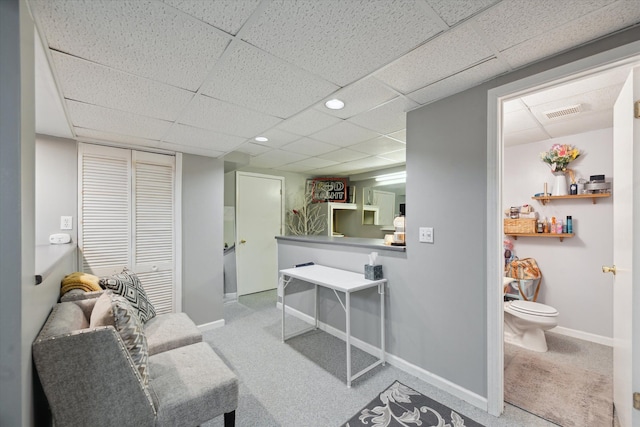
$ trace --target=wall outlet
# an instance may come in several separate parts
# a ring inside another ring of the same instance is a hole
[[[432,243],[434,242],[433,235],[433,228],[431,227],[420,227],[419,230],[419,241],[421,242],[428,243]]]
[[[72,228],[72,216],[61,216],[60,227],[61,230],[71,230]]]

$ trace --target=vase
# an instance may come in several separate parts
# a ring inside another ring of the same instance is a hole
[[[567,182],[565,172],[559,171],[555,171],[557,172],[552,172],[554,176],[552,191],[552,196],[559,196],[568,195]]]

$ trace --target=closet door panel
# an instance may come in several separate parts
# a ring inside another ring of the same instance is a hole
[[[80,210],[78,236],[80,263],[83,271],[99,276],[108,275],[121,271],[125,267],[130,266],[131,232],[131,162],[130,151],[108,147],[80,144],[79,149],[79,206]]]
[[[133,152],[133,241],[132,264],[140,279],[151,302],[159,314],[175,311],[175,249],[174,210],[175,188],[175,157],[143,152]]]

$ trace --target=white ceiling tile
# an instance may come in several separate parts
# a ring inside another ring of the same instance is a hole
[[[374,2],[367,0],[333,1],[300,0],[295,2],[276,0],[270,3],[264,12],[242,38],[248,42],[289,62],[325,78],[339,85],[344,86],[368,74],[417,46],[440,31],[439,24],[417,2],[395,1]]]
[[[74,136],[68,122],[58,90],[41,41],[36,32],[34,51],[35,107],[35,129],[37,133],[66,138],[73,138]]]
[[[209,130],[194,127],[180,124],[173,125],[164,139],[165,141],[177,144],[186,145],[193,147],[222,152],[227,152],[232,151],[239,146],[246,142],[246,138],[228,135]]]
[[[165,120],[175,120],[194,95],[192,92],[172,86],[122,72],[64,54],[53,51],[52,56],[54,65],[63,94],[65,98]]]
[[[167,142],[161,142],[158,148],[184,153],[197,155],[202,156],[218,158],[227,153],[218,151],[199,147],[189,146]]]
[[[549,103],[555,101],[559,101],[567,99],[575,99],[586,93],[600,90],[604,88],[606,92],[619,92],[627,77],[632,66],[624,66],[603,73],[562,84],[523,96],[522,100],[526,106],[533,107]]]
[[[348,167],[348,171],[352,174],[366,171],[370,170],[374,170],[386,166],[388,166],[399,163],[395,161],[374,156],[345,163],[343,164]]]
[[[640,5],[637,0],[616,1],[616,3],[575,20],[551,31],[547,31],[502,52],[503,56],[513,68],[521,67],[529,63],[561,52],[599,37],[604,36],[615,31],[629,26],[640,21]]]
[[[371,155],[377,155],[390,152],[399,150],[403,150],[406,148],[406,144],[397,141],[386,137],[379,137],[374,139],[350,146],[349,149],[362,152]]]
[[[374,108],[383,103],[392,99],[397,96],[397,93],[372,77],[369,77],[358,81],[332,94],[330,98],[336,98],[342,100],[345,104],[344,108],[340,110],[330,110],[322,102],[314,108],[340,118],[345,119]]]
[[[265,153],[251,158],[250,163],[251,166],[266,168],[276,168],[284,165],[302,160],[309,157],[301,154],[279,150],[272,150]]]
[[[185,113],[180,120],[181,123],[212,130],[222,133],[250,138],[263,132],[279,123],[281,120],[275,117],[251,110],[206,96],[198,95],[189,105],[185,111]]]
[[[575,134],[577,129],[583,132],[607,128],[612,126],[613,120],[613,112],[610,110],[602,110],[588,113],[581,117],[577,116],[576,118],[564,120],[553,123],[546,124],[545,128],[547,131],[553,138]]]
[[[79,139],[83,139],[89,141],[104,142],[117,143],[129,146],[138,146],[155,148],[159,148],[159,141],[114,133],[78,127],[75,127],[74,130]]]
[[[503,113],[508,113],[520,110],[526,109],[527,107],[523,102],[523,100],[519,98],[515,99],[514,99],[504,102],[502,105],[502,109]]]
[[[310,156],[316,156],[327,153],[333,151],[338,150],[340,147],[309,138],[304,137],[296,141],[281,147],[282,150],[289,151]]]
[[[207,24],[184,14],[163,3],[145,0],[124,1],[95,0],[91,1],[60,1],[36,0],[30,2],[36,20],[44,31],[49,46],[54,49],[117,69],[195,91],[201,84],[230,41],[229,37]]]
[[[499,51],[502,51],[539,35],[549,32],[562,25],[607,5],[616,0],[538,0],[534,1],[522,0],[505,0],[473,19],[478,27]]]
[[[406,129],[403,129],[403,130],[386,135],[387,137],[406,143]]]
[[[320,158],[334,161],[339,162],[345,162],[364,158],[369,155],[364,153],[345,148],[344,148],[318,156]]]
[[[541,141],[546,140],[551,138],[549,134],[545,132],[542,128],[538,127],[539,128],[532,128],[524,130],[511,133],[505,133],[503,138],[505,146],[509,146],[518,145]]]
[[[468,68],[494,55],[492,49],[484,44],[471,25],[464,24],[439,36],[409,53],[386,67],[375,73],[374,76],[405,94],[443,79]]]
[[[310,174],[315,177],[337,177],[351,174],[352,169],[348,163],[344,163],[325,167],[319,168],[309,171]]]
[[[406,128],[406,111],[416,108],[418,104],[411,100],[404,97],[398,97],[393,100],[373,109],[349,119],[349,121],[356,124],[383,134],[391,133]]]
[[[166,3],[188,14],[231,34],[236,34],[256,8],[261,0],[218,0],[214,1],[208,0],[162,0]]]
[[[271,148],[261,145],[248,142],[241,146],[236,149],[236,151],[249,154],[254,156],[265,153],[272,150]]]
[[[355,125],[346,121],[343,121],[335,125],[325,129],[312,135],[313,138],[336,145],[342,146],[343,147],[359,143],[359,142],[377,137],[379,134],[370,130]]]
[[[426,104],[463,91],[479,84],[507,71],[507,67],[496,59],[492,59],[461,72],[411,93],[407,96],[421,104]]]
[[[338,163],[333,161],[322,159],[315,157],[310,157],[312,158],[305,159],[301,161],[281,166],[278,169],[291,172],[305,172],[310,170],[332,166],[336,165]]]
[[[387,153],[382,154],[377,157],[380,157],[391,161],[398,162],[406,162],[406,149],[401,149],[403,150],[399,150]]]
[[[74,126],[123,135],[127,135],[146,139],[159,140],[165,135],[172,123],[139,115],[78,102],[70,100],[65,100]]]
[[[307,136],[342,121],[340,119],[313,109],[309,109],[299,114],[280,123],[277,128],[292,133],[303,136]]]
[[[539,123],[528,109],[523,109],[503,114],[503,132],[508,133],[520,131],[528,129],[541,127]]]
[[[574,116],[568,116],[565,118],[571,120],[588,114],[595,111],[609,111],[612,119],[613,108],[623,84],[613,86],[605,87],[568,97],[557,99],[533,106],[531,110],[533,114],[541,123],[546,124],[556,123],[562,120],[561,118],[554,119],[550,119],[543,113],[579,104],[582,111]]]
[[[427,2],[450,27],[461,21],[498,2],[500,0],[457,0],[453,1],[449,0],[427,0]]]
[[[202,87],[203,94],[282,118],[288,118],[336,91],[339,87],[252,46],[242,42],[237,42],[230,49],[216,65],[213,72]]]
[[[270,129],[255,136],[262,136],[268,138],[268,142],[251,141],[254,143],[276,148],[280,147],[296,140],[300,139],[300,135],[293,134],[276,128]]]

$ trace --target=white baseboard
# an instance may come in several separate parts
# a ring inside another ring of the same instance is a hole
[[[401,358],[386,352],[385,359],[389,364],[401,370],[422,380],[431,385],[447,392],[454,396],[471,404],[485,411],[488,410],[488,399],[455,384],[424,369],[412,364]],[[359,339],[351,337],[351,341],[352,345],[376,357],[380,357],[381,350],[374,346]],[[319,328],[327,333],[340,339],[345,341],[346,333],[340,330],[323,322],[319,322]],[[314,323],[314,317],[287,306],[286,313],[298,318],[310,324]],[[276,306],[280,310],[283,308],[281,302],[277,302]]]
[[[202,332],[219,328],[224,326],[225,325],[225,321],[226,320],[222,319],[217,321],[206,323],[201,325],[197,325],[198,329]]]
[[[613,347],[613,338],[607,337],[602,336],[589,333],[568,328],[557,326],[549,331],[557,334],[568,336],[595,343],[611,347]]]

